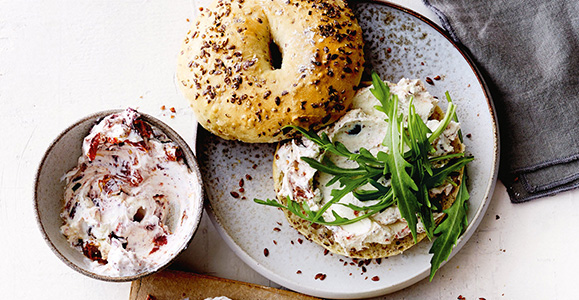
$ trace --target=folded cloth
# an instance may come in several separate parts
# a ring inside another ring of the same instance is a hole
[[[501,138],[501,163],[499,177],[507,188],[512,202],[522,202],[579,187],[579,0],[498,0],[490,1],[468,0],[423,0],[439,17],[443,25],[453,39],[467,49],[480,68],[489,86],[498,114]]]

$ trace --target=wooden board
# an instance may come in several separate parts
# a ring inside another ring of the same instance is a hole
[[[201,300],[211,297],[226,296],[234,300],[315,300],[316,298],[292,292],[254,284],[203,275],[171,270],[165,270],[160,272],[133,282],[131,286],[130,300],[163,300],[168,299],[175,300],[180,299]]]

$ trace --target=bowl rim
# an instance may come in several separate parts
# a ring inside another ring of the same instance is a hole
[[[44,153],[35,173],[34,184],[33,202],[35,217],[42,236],[49,247],[58,258],[68,266],[74,270],[84,275],[95,279],[112,282],[122,282],[133,281],[160,271],[171,265],[180,254],[187,249],[197,231],[202,217],[206,195],[204,184],[196,157],[188,144],[177,132],[164,122],[157,118],[134,109],[143,119],[166,134],[169,139],[178,145],[185,154],[184,160],[189,170],[196,175],[200,189],[199,198],[200,204],[194,213],[195,219],[193,222],[193,226],[184,239],[182,244],[169,260],[150,270],[133,275],[125,276],[115,276],[103,275],[92,272],[77,265],[71,261],[62,253],[58,249],[48,235],[41,218],[41,214],[39,208],[39,179],[45,163],[49,155],[57,144],[61,141],[68,132],[82,124],[94,118],[94,124],[109,115],[125,111],[125,109],[112,109],[92,113],[79,119],[59,133],[52,141]]]

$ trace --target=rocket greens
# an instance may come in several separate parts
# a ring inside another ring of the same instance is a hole
[[[442,262],[448,258],[458,238],[464,231],[467,224],[467,203],[469,196],[464,178],[461,182],[456,199],[451,207],[443,211],[438,199],[430,199],[428,191],[447,182],[455,184],[451,177],[461,171],[474,157],[465,157],[463,153],[456,153],[439,157],[429,157],[434,151],[432,144],[447,127],[451,120],[457,120],[455,113],[456,108],[447,92],[446,97],[449,103],[445,116],[436,129],[432,132],[416,113],[414,105],[410,102],[407,117],[398,111],[398,96],[390,93],[388,86],[374,73],[372,75],[373,87],[371,91],[381,104],[374,107],[386,115],[387,132],[382,143],[389,151],[379,151],[375,156],[362,146],[355,154],[338,141],[332,142],[324,131],[319,136],[315,131],[289,125],[319,146],[323,152],[329,152],[346,158],[357,163],[357,168],[343,168],[336,165],[324,155],[321,161],[303,156],[301,159],[318,171],[333,175],[327,186],[339,182],[340,188],[331,190],[331,199],[317,211],[313,211],[305,201],[299,202],[287,197],[287,206],[270,199],[265,200],[254,199],[256,203],[286,209],[299,217],[312,223],[334,226],[351,224],[380,212],[393,205],[397,205],[401,215],[406,220],[415,243],[417,238],[417,223],[421,220],[428,238],[432,239],[438,235],[430,250],[432,254],[430,281]],[[331,210],[334,220],[325,220],[322,215],[335,203],[349,207],[359,213],[356,218],[348,219]],[[377,201],[373,204],[365,206],[338,203],[348,192],[362,202]],[[432,214],[436,212],[443,212],[447,215],[441,223],[437,225]],[[380,184],[382,178],[389,179],[389,185]]]

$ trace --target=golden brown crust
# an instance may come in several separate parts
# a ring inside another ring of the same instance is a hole
[[[227,139],[235,139],[247,142],[274,142],[289,137],[280,133],[281,127],[290,124],[318,128],[339,118],[349,107],[363,71],[363,44],[361,30],[352,12],[342,0],[217,0],[209,9],[202,10],[185,40],[178,61],[177,77],[183,92],[190,102],[200,124],[213,133]],[[282,64],[279,69],[274,69],[271,62],[270,41],[278,45],[283,56]]]
[[[369,244],[367,248],[357,251],[354,249],[346,250],[336,242],[331,231],[327,227],[312,223],[303,219],[284,209],[284,213],[291,226],[307,238],[334,253],[355,258],[369,259],[387,257],[397,255],[410,248],[415,245],[411,235],[393,241],[389,244],[383,244],[373,243]],[[441,202],[443,210],[449,208],[457,197],[458,189],[463,177],[462,171],[451,179],[456,184],[448,196],[442,196]],[[287,204],[287,199],[279,194],[284,174],[278,169],[274,160],[273,171],[274,186],[278,200],[285,205]],[[464,146],[457,137],[452,143],[456,153],[464,152]],[[444,113],[437,105],[432,117],[436,119],[443,119]],[[421,241],[426,237],[426,233],[421,233],[417,235],[417,243]],[[437,222],[441,222],[440,218]]]

